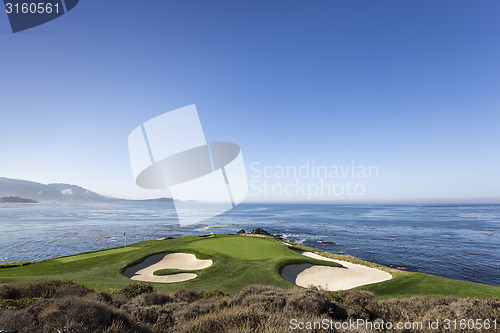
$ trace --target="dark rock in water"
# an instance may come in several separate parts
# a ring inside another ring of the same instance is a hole
[[[24,198],[23,198],[16,196],[8,196],[6,197],[0,197],[0,203],[37,203],[37,201],[35,200]]]
[[[275,238],[279,240],[283,240],[282,235],[277,234],[277,235],[270,234],[270,233],[265,230],[261,228],[257,228],[253,230],[248,234],[261,235],[270,236]],[[240,230],[243,231],[244,233],[244,230]],[[238,233],[240,233],[239,231]]]
[[[318,243],[327,244],[336,245],[336,243],[329,241],[320,241],[322,240],[318,241]]]
[[[265,230],[260,228],[255,228],[257,229],[252,230],[251,234],[255,234],[264,235],[273,236]]]
[[[238,231],[237,234],[245,234],[245,230],[243,229],[242,229]]]

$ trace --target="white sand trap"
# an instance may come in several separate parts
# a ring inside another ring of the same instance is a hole
[[[192,273],[180,273],[161,276],[157,276],[153,274],[156,270],[166,269],[197,270],[206,268],[212,265],[212,260],[208,259],[203,260],[197,259],[195,255],[186,253],[160,253],[148,257],[142,262],[137,265],[127,268],[123,273],[123,275],[133,280],[152,282],[169,283],[186,281],[196,278],[198,274]]]
[[[345,267],[332,267],[308,264],[289,265],[284,268],[281,275],[288,281],[303,287],[315,286],[332,291],[349,289],[360,286],[390,280],[393,276],[385,271],[341,260],[337,260],[321,256],[311,252],[303,252],[302,254],[311,258],[339,263]]]

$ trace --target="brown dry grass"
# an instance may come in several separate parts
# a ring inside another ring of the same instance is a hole
[[[187,332],[191,333],[212,332],[261,332],[270,333],[290,331],[290,321],[293,317],[300,321],[318,322],[324,319],[337,322],[360,319],[375,321],[405,322],[434,320],[475,318],[500,320],[500,300],[491,298],[482,300],[456,298],[452,297],[440,298],[417,297],[408,299],[379,300],[370,293],[357,290],[334,292],[310,289],[292,289],[286,290],[265,286],[248,286],[235,295],[229,296],[217,291],[199,292],[180,290],[174,295],[154,292],[150,286],[134,284],[118,292],[94,292],[72,282],[50,281],[24,287],[17,287],[6,285],[0,286],[0,300],[15,306],[0,308],[0,329],[17,330],[21,333],[40,332],[101,332],[105,333],[144,332]],[[313,329],[306,332],[327,332],[332,330]],[[427,332],[427,330],[410,330],[398,332]],[[373,332],[365,329],[356,329],[355,332]],[[340,329],[335,332],[352,332]],[[33,300],[29,302],[19,300]]]

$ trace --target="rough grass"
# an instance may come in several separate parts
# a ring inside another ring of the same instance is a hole
[[[191,333],[212,332],[291,332],[291,318],[303,322],[320,322],[324,320],[333,324],[361,319],[373,322],[424,322],[423,329],[408,329],[403,332],[437,332],[426,328],[427,321],[460,320],[466,318],[478,318],[491,321],[500,317],[500,298],[486,298],[482,300],[466,298],[444,297],[431,298],[421,297],[381,300],[369,292],[356,290],[336,292],[300,288],[284,289],[268,286],[252,285],[244,288],[238,293],[229,296],[217,290],[197,291],[182,289],[173,294],[158,293],[148,284],[132,284],[119,291],[109,292],[96,292],[70,282],[53,281],[25,286],[4,285],[0,287],[0,301],[13,301],[35,295],[46,295],[21,308],[15,309],[0,309],[0,330],[18,330],[23,333],[54,332],[94,332],[99,333],[122,332],[187,332]],[[350,329],[346,328],[334,332],[379,332],[363,328]],[[334,330],[311,329],[306,332],[333,332]],[[496,332],[492,329],[480,332]]]
[[[0,268],[17,267],[25,266],[31,264],[31,263],[35,263],[35,261],[25,261],[23,262],[13,262],[2,264],[0,264]]]
[[[471,297],[480,299],[487,297],[500,297],[500,287],[475,283],[464,281],[445,278],[422,273],[406,272],[395,272],[392,279],[385,282],[359,287],[356,289],[370,291],[379,297],[383,298],[423,296],[436,297],[442,296]]]

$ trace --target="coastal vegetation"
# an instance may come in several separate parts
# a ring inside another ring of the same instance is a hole
[[[500,298],[487,298],[480,300],[468,298],[444,297],[431,298],[421,297],[381,300],[369,292],[356,290],[329,292],[321,290],[300,288],[284,289],[271,286],[250,285],[231,295],[218,290],[198,291],[180,289],[173,293],[156,292],[151,284],[132,283],[117,291],[95,291],[77,283],[66,281],[46,281],[24,286],[0,285],[0,329],[31,333],[39,332],[106,333],[138,332],[145,333],[187,332],[191,333],[214,332],[287,332],[294,328],[323,324],[328,326],[319,326],[306,332],[380,332],[373,328],[382,323],[397,325],[401,323],[408,324],[410,328],[399,331],[410,332],[437,332],[428,328],[428,323],[438,322],[441,329],[447,320],[460,322],[463,318],[481,318],[481,324],[490,326],[477,331],[494,332],[494,322],[498,317]],[[354,330],[349,322],[360,323]]]

